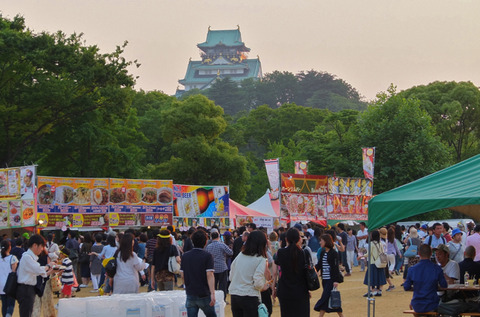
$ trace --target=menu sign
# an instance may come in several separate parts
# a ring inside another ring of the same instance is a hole
[[[35,226],[36,213],[35,198],[35,184],[36,166],[24,166],[5,169],[0,169],[0,228],[17,227],[22,227]]]
[[[201,227],[210,228],[216,226],[219,228],[225,229],[230,227],[230,218],[225,217],[219,218],[215,217],[215,218],[198,217],[193,218],[185,217],[173,217],[173,225],[181,231],[185,231],[192,227],[203,226]]]
[[[216,217],[220,218],[229,216],[229,186],[203,186],[181,185],[174,185],[174,216],[184,218],[207,217]]]
[[[170,213],[170,224],[173,207],[173,182],[169,180],[146,180],[95,178],[68,178],[39,176],[38,204],[39,212],[47,214],[40,217],[47,226],[58,226],[62,223],[67,226],[80,227],[115,226],[140,226],[146,223],[161,224],[139,215],[141,213]],[[49,219],[51,215],[59,213],[63,217],[53,217],[54,220]]]

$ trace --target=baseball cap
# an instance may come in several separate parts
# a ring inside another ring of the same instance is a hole
[[[451,236],[453,237],[454,236],[459,233],[463,235],[463,233],[460,229],[456,228],[457,229],[452,230]]]
[[[225,231],[223,235],[224,236],[231,236],[231,232],[229,231]]]
[[[433,248],[433,250],[440,250],[446,252],[448,255],[450,252],[450,251],[447,245],[443,244],[439,244],[436,248]]]
[[[297,223],[294,225],[294,229],[295,228],[300,231],[302,231],[302,227],[301,224]]]
[[[218,234],[218,230],[215,228],[211,228],[210,231],[210,233],[217,232]]]
[[[425,224],[424,224],[420,227],[423,229],[428,229],[428,226]]]

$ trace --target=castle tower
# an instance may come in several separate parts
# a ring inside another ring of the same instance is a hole
[[[241,36],[240,28],[233,30],[211,30],[209,26],[206,41],[196,45],[201,51],[201,61],[189,61],[185,77],[178,82],[186,88],[183,90],[177,90],[177,95],[195,88],[203,90],[208,88],[219,78],[223,78],[228,77],[235,82],[239,82],[247,78],[262,78],[262,73],[261,64],[259,58],[253,59],[248,59],[247,55],[250,50],[244,43]]]

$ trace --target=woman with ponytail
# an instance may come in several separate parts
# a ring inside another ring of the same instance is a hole
[[[7,278],[10,272],[15,272],[18,264],[18,259],[14,255],[10,255],[11,248],[11,244],[9,240],[3,240],[0,244],[1,253],[0,264],[0,294],[2,305],[2,317],[11,317],[13,314],[15,303],[15,299],[6,295],[3,291]]]

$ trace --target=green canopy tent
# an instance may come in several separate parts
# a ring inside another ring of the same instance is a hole
[[[440,209],[446,208],[460,212],[476,220],[480,219],[480,154],[471,158],[420,179],[383,193],[374,197],[369,201],[368,222],[369,229],[375,229],[387,224],[392,223],[413,216]],[[375,300],[371,295],[370,289],[371,281],[368,275],[368,316],[370,316],[371,308],[375,311]],[[371,252],[369,252],[369,263],[371,263]]]
[[[368,220],[369,228],[373,229],[413,216],[440,209],[449,209],[457,211],[466,215],[476,220],[480,220],[480,154],[437,172],[412,182],[373,197],[369,202]]]

